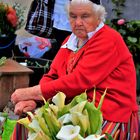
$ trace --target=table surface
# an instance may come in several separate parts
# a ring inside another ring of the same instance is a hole
[[[30,69],[25,66],[24,66],[20,64],[14,60],[10,59],[7,59],[5,64],[1,66],[0,67],[0,75],[7,74],[17,74],[21,73],[19,74],[24,73],[29,73],[27,74],[33,73],[33,70]]]

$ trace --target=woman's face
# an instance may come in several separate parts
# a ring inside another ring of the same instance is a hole
[[[72,31],[78,38],[83,40],[87,38],[87,33],[88,33],[95,30],[100,22],[100,21],[97,16],[93,11],[93,9],[91,5],[87,4],[81,4],[79,5],[70,5],[69,14],[69,18],[72,30]]]

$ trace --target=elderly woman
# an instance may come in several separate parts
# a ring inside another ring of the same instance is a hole
[[[104,22],[106,13],[104,7],[101,5],[99,0],[72,0],[68,6],[68,10],[69,18],[73,34],[66,38],[51,65],[50,71],[41,78],[39,85],[32,87],[22,89],[18,89],[12,94],[11,99],[15,104],[15,113],[18,114],[34,109],[36,106],[36,101],[41,99],[40,95],[42,95],[47,99],[52,97],[58,92],[56,91],[61,91],[65,93],[67,97],[67,99],[71,99],[75,96],[87,90],[87,94],[89,101],[92,100],[94,86],[97,90],[96,101],[97,106],[101,96],[106,88],[108,88],[108,91],[103,103],[102,110],[104,119],[103,126],[103,133],[106,132],[111,134],[115,139],[124,140],[133,139],[138,140],[138,107],[136,101],[136,76],[135,69],[132,57],[127,47],[119,33],[109,27],[102,22]]]

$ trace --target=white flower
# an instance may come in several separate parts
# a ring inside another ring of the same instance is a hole
[[[61,124],[63,124],[71,122],[71,114],[68,113],[62,116],[57,120],[59,120]]]
[[[57,106],[58,106],[58,108],[59,110],[63,108],[65,104],[65,99],[66,97],[64,93],[63,92],[59,92],[52,98],[52,102]]]
[[[80,131],[80,127],[77,125],[78,126],[69,125],[65,125],[67,126],[62,126],[62,127],[56,136],[58,139],[63,140],[72,140],[78,136]]]
[[[58,106],[57,106],[53,104],[49,104],[49,107],[53,112],[57,117],[58,110]]]
[[[29,125],[29,127],[33,129],[35,132],[42,131],[42,129],[41,129],[37,120],[33,119],[33,120]]]
[[[70,113],[77,112],[82,113],[83,109],[84,109],[85,105],[87,102],[88,101],[83,101],[79,103],[70,109]]]
[[[99,140],[104,137],[105,137],[105,134],[101,135],[90,135],[83,140]]]
[[[28,135],[28,139],[26,140],[35,140],[33,139],[37,138],[38,134],[36,133],[29,133]]]
[[[85,132],[86,132],[89,126],[89,119],[87,115],[85,114],[80,113],[78,112],[74,112],[76,113],[72,113],[71,116],[71,122],[75,125],[79,125],[80,126],[82,131]]]

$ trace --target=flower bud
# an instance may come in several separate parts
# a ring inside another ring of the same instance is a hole
[[[125,22],[125,20],[123,19],[119,19],[117,22],[118,25],[123,25]]]

